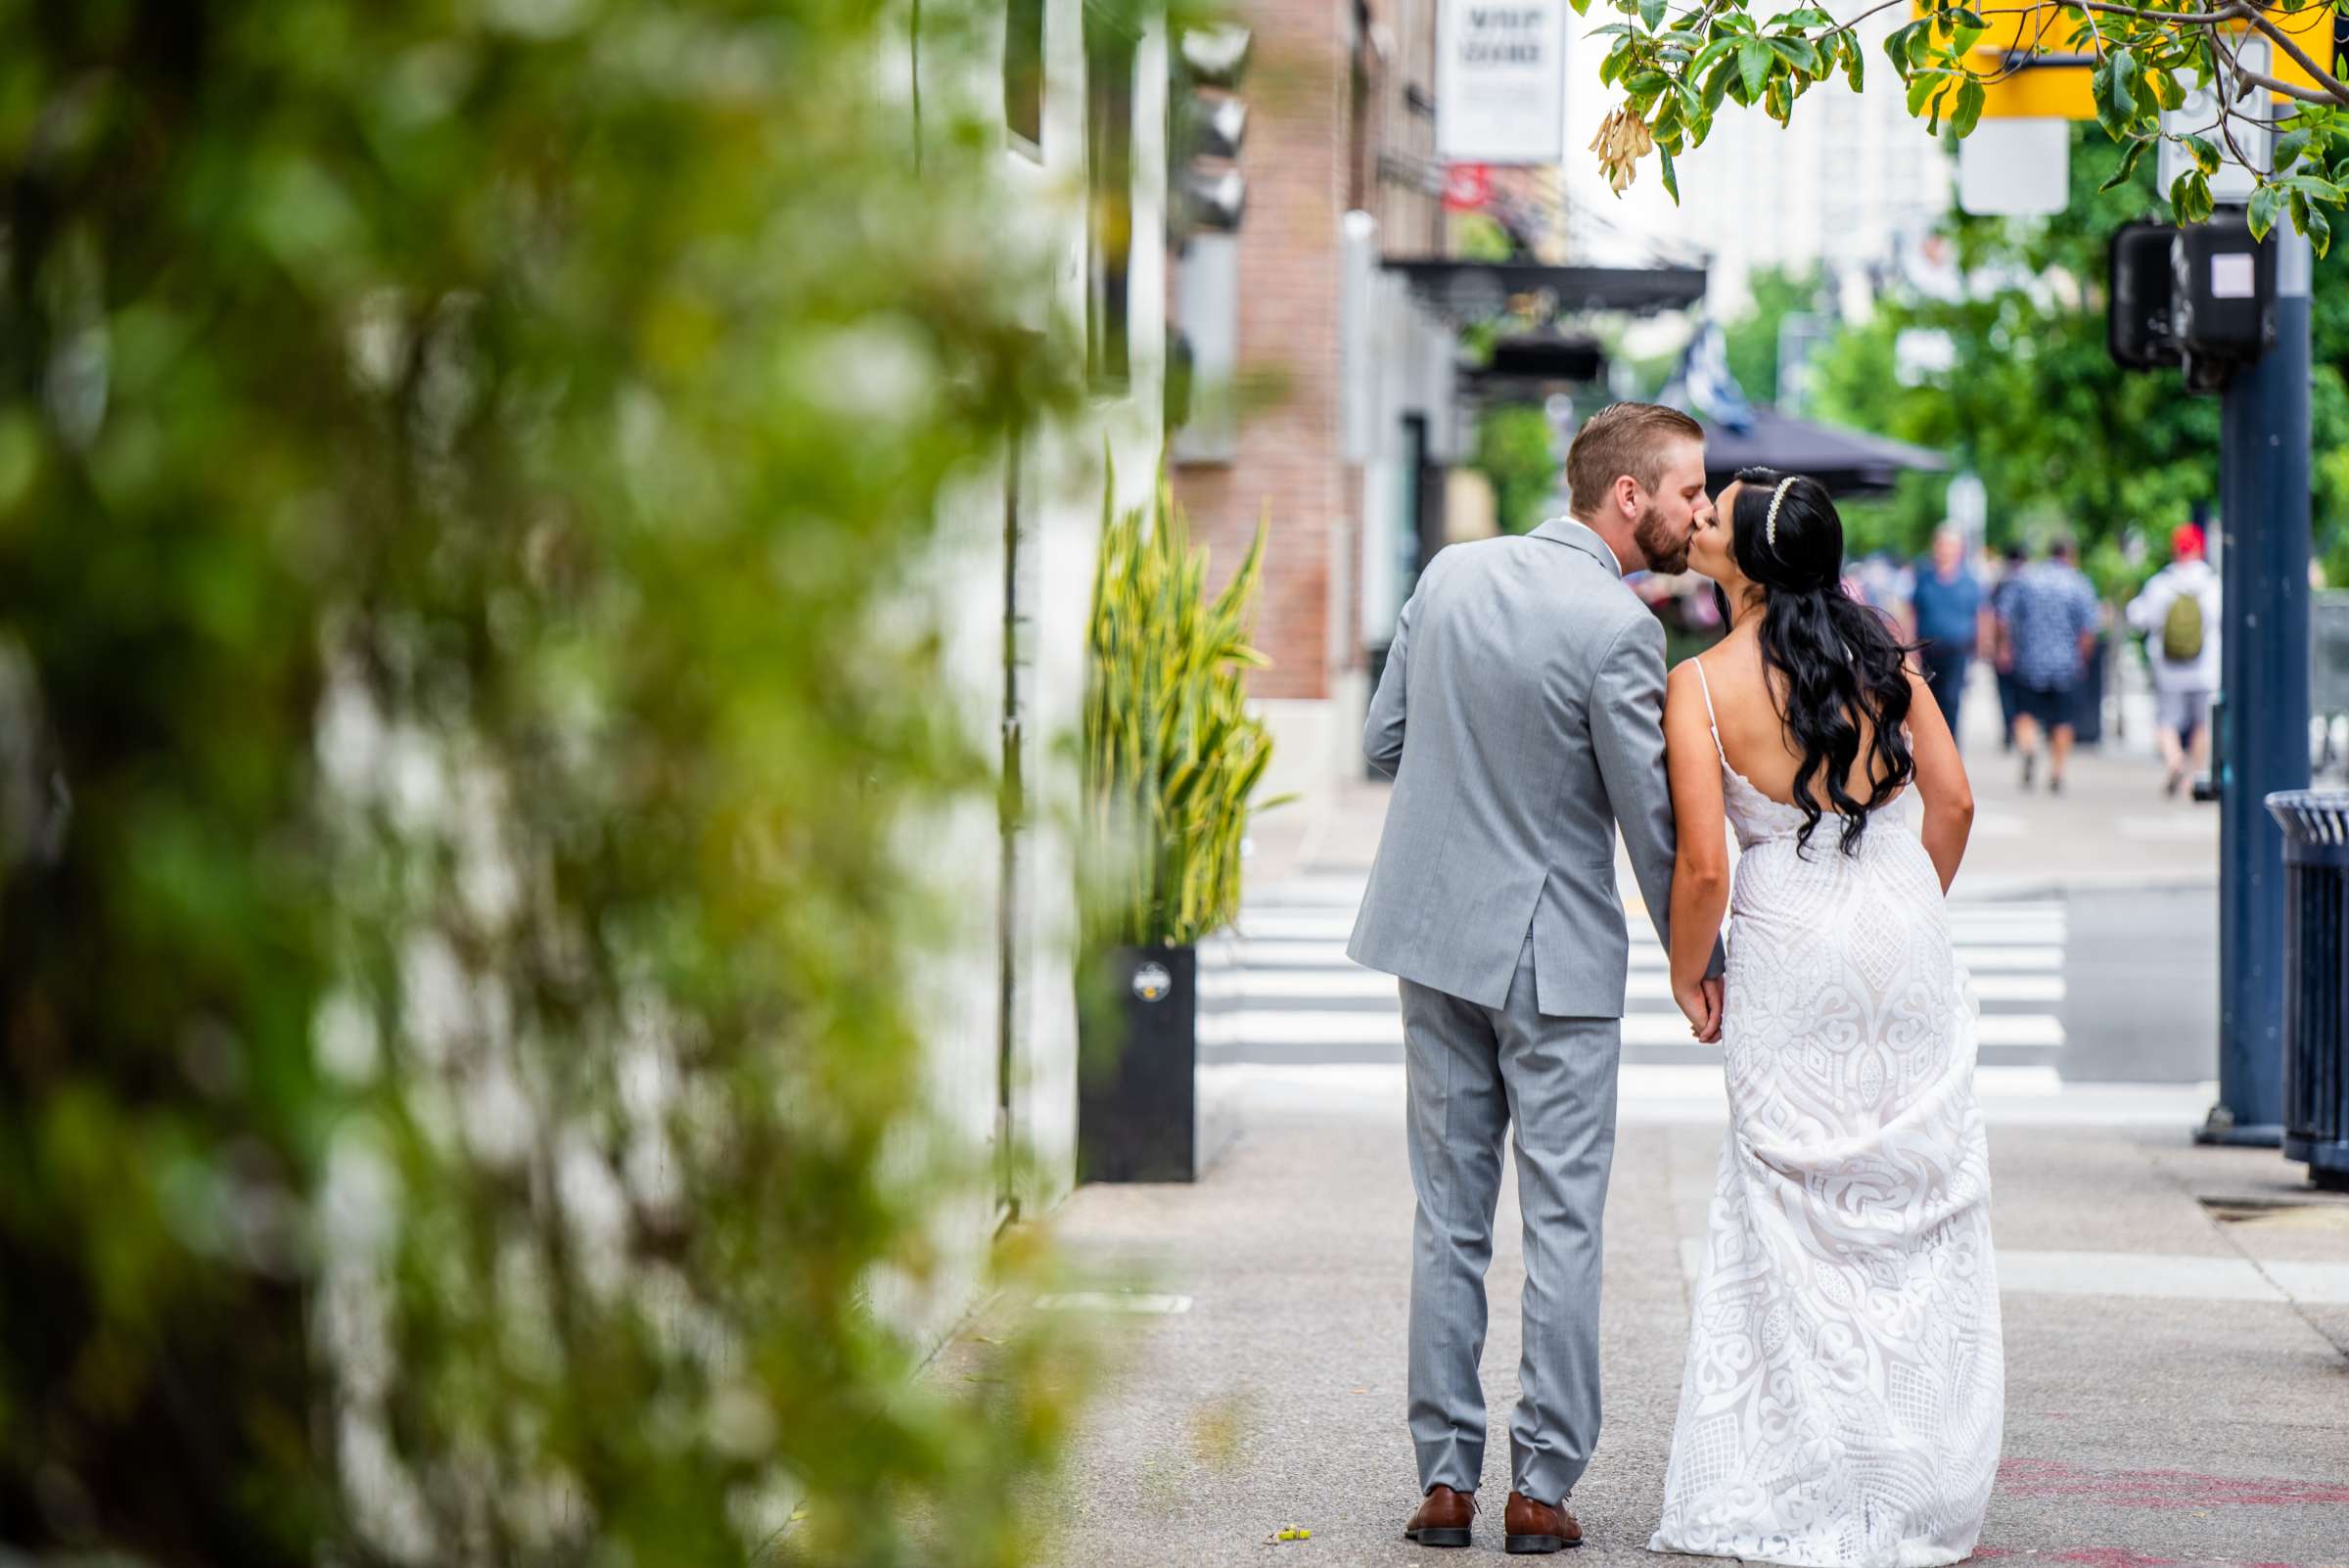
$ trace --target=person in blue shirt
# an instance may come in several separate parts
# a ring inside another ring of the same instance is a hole
[[[2096,636],[2100,613],[2095,588],[2074,564],[2071,542],[2059,539],[2051,546],[2049,557],[2024,569],[1999,596],[2003,642],[2010,649],[2017,693],[2015,744],[2022,757],[2022,785],[2027,790],[2033,783],[2041,730],[2049,736],[2050,759],[2049,785],[2050,793],[2059,792],[2074,734],[2075,690]]]
[[[1954,739],[1961,741],[1960,711],[1968,671],[1979,645],[1985,590],[1965,562],[1965,540],[1958,530],[1945,528],[1935,533],[1929,561],[1918,565],[1911,594],[1911,634],[1917,643],[1924,672]]]

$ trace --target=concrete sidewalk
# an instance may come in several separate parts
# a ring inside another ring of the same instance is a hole
[[[1991,1115],[2008,1377],[2004,1460],[1979,1555],[2114,1568],[2212,1562],[2300,1568],[2349,1564],[2349,1200],[2313,1193],[2274,1152],[2194,1149],[2184,1136],[2198,1090],[2113,1088],[1987,1109]],[[1499,1551],[1522,1273],[1513,1192],[1505,1190],[1490,1285],[1488,1510],[1471,1552],[1429,1552],[1398,1539],[1416,1493],[1402,1387],[1411,1197],[1404,1159],[1400,1071],[1229,1068],[1245,1128],[1227,1155],[1197,1186],[1085,1187],[1053,1223],[1066,1248],[1101,1289],[1165,1292],[1108,1316],[1119,1352],[1077,1446],[1056,1559],[1082,1568],[1298,1561],[1344,1565],[1468,1562]],[[1576,1564],[1647,1562],[1677,1398],[1689,1304],[1683,1253],[1700,1233],[1722,1131],[1718,1098],[1629,1081],[1608,1216],[1605,1313],[1606,1424],[1592,1467],[1573,1500],[1590,1541]],[[1292,1524],[1313,1530],[1312,1540],[1267,1545],[1267,1535]]]

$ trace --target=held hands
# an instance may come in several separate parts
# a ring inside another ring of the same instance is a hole
[[[1675,999],[1691,1026],[1692,1037],[1700,1043],[1714,1043],[1720,1039],[1724,1003],[1724,980],[1716,977],[1685,982],[1675,979],[1674,988]]]

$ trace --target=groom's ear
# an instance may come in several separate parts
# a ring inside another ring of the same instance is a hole
[[[1620,475],[1614,480],[1611,491],[1611,498],[1622,520],[1635,522],[1642,512],[1639,481],[1630,475]]]

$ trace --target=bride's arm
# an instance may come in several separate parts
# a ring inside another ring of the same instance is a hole
[[[1729,882],[1721,762],[1691,659],[1674,670],[1668,685],[1665,716],[1666,763],[1678,832],[1670,913],[1670,974],[1674,995],[1693,1023],[1709,1008],[1713,1014],[1707,1039],[1719,1038],[1718,993],[1707,994],[1706,979],[1728,901]]]
[[[1912,669],[1910,673],[1912,695],[1908,723],[1914,767],[1914,785],[1922,799],[1921,840],[1936,868],[1945,896],[1958,872],[1970,832],[1975,807],[1970,785],[1957,746],[1939,707],[1922,675]]]

